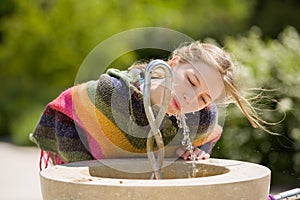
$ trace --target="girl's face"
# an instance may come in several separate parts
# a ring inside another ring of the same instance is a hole
[[[172,90],[171,97],[169,105],[166,112],[170,115],[174,115],[182,113],[188,113],[198,111],[204,108],[209,105],[223,94],[224,90],[223,82],[221,78],[220,73],[215,69],[202,62],[194,64],[188,63],[179,63],[179,57],[174,57],[169,63],[172,69],[172,88],[167,88]],[[162,100],[163,92],[165,88],[163,84],[165,80],[161,79],[154,79],[151,83],[151,98],[152,104],[161,104]]]

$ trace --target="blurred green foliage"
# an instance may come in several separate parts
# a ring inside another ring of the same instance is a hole
[[[206,0],[184,1],[180,0],[166,1],[161,0],[151,1],[147,0],[137,1],[129,0],[119,1],[115,0],[107,1],[88,0],[84,2],[68,0],[2,0],[0,4],[0,77],[2,84],[0,84],[1,95],[0,102],[0,136],[11,136],[14,143],[22,145],[31,144],[28,139],[28,135],[36,124],[44,106],[66,88],[73,85],[77,71],[84,59],[93,48],[101,42],[114,34],[137,27],[164,27],[181,32],[195,39],[214,41],[227,49],[235,58],[238,62],[241,86],[273,89],[264,91],[265,98],[255,103],[265,109],[260,111],[267,121],[277,122],[286,117],[279,125],[266,127],[272,131],[282,135],[276,136],[252,128],[236,107],[232,106],[228,108],[223,138],[217,144],[213,153],[215,157],[243,160],[264,164],[272,169],[274,183],[279,184],[283,182],[296,185],[300,180],[300,124],[299,100],[300,79],[298,73],[300,69],[300,40],[297,30],[300,26],[298,11],[300,6],[297,0],[284,1],[234,0]],[[157,57],[158,52],[144,51],[139,51],[117,62],[122,67],[130,65],[134,59]]]
[[[1,25],[0,62],[1,71],[0,78],[5,84],[0,85],[2,93],[0,103],[1,120],[0,127],[0,135],[7,134],[14,134],[15,127],[24,122],[18,118],[25,118],[26,112],[31,117],[32,108],[45,104],[66,88],[74,84],[76,73],[84,59],[95,46],[112,35],[126,30],[139,27],[156,26],[170,28],[181,31],[188,35],[201,36],[212,32],[216,33],[220,30],[239,30],[237,24],[243,26],[243,20],[248,17],[247,10],[251,7],[252,1],[243,1],[238,4],[236,0],[220,1],[199,1],[192,4],[188,2],[179,0],[171,1],[133,1],[127,0],[121,1],[113,0],[108,2],[104,1],[87,0],[83,3],[70,0],[46,0],[12,1],[4,0],[1,4],[5,14],[0,21]],[[131,61],[127,62],[123,61],[122,65],[129,66]],[[136,54],[132,56],[132,60],[138,59]],[[23,135],[27,136],[25,130]],[[193,15],[197,13],[197,18]]]
[[[230,106],[227,111],[227,116],[223,135],[221,139],[217,144],[216,151],[214,151],[214,156],[221,157],[228,157],[229,154],[232,159],[244,160],[263,164],[271,169],[274,177],[273,183],[279,185],[286,182],[285,187],[299,184],[300,180],[300,97],[299,91],[300,89],[300,78],[299,74],[300,68],[300,36],[296,29],[292,27],[288,27],[279,35],[278,39],[274,40],[263,41],[261,32],[259,28],[253,27],[246,37],[227,37],[225,41],[225,45],[239,63],[239,74],[241,87],[253,88],[258,86],[268,90],[255,90],[255,93],[260,95],[257,101],[253,101],[254,105],[261,110],[257,110],[264,118],[268,122],[281,122],[271,126],[266,125],[267,129],[275,133],[279,134],[279,136],[272,135],[260,130],[253,130],[242,114],[236,107]]]

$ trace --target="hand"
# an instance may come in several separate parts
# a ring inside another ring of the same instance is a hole
[[[192,158],[190,154],[190,151],[187,151],[185,147],[182,147],[178,149],[177,148],[176,153],[179,157],[184,159],[185,160],[192,160]],[[202,150],[196,147],[194,147],[194,151],[196,158],[196,160],[204,160],[209,158],[210,156],[211,155]]]

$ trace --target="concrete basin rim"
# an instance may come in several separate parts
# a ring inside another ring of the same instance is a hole
[[[232,163],[229,165],[217,165],[218,166],[227,167],[230,171],[226,173],[213,176],[205,177],[191,178],[169,179],[156,180],[136,179],[129,179],[109,178],[95,177],[88,175],[88,167],[68,167],[71,170],[75,178],[70,177],[66,176],[47,177],[46,172],[49,170],[60,170],[67,167],[66,166],[55,166],[51,168],[44,170],[40,172],[40,178],[50,181],[61,182],[67,182],[72,184],[100,186],[127,187],[182,187],[210,185],[218,185],[250,181],[255,179],[259,179],[270,178],[271,171],[266,167],[254,163],[242,162],[244,161],[225,160],[225,162]],[[206,164],[216,165],[216,163],[214,162],[202,162]],[[219,160],[224,161],[223,159],[215,159],[211,161]],[[256,173],[255,170],[259,170]]]

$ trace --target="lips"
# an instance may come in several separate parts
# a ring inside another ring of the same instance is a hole
[[[178,111],[182,110],[181,109],[180,104],[176,98],[174,98],[176,97],[172,98],[172,103],[174,108]]]

